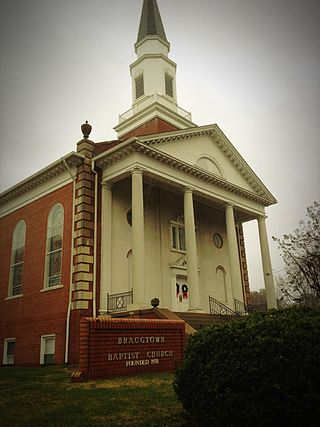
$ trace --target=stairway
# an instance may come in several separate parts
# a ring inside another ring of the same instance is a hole
[[[205,313],[185,312],[172,312],[171,310],[157,307],[157,308],[142,310],[138,310],[134,312],[128,312],[128,311],[113,313],[111,315],[112,317],[121,318],[128,318],[132,317],[136,318],[155,319],[181,320],[185,321],[185,331],[187,336],[194,334],[198,330],[204,327],[212,325],[221,323],[239,318],[236,314],[234,315],[222,315]]]
[[[222,323],[227,321],[234,320],[238,316],[228,315],[217,315],[205,313],[180,312],[175,312],[176,316],[183,320],[195,329],[198,330],[205,327],[215,324]]]

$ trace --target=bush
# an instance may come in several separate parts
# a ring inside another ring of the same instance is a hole
[[[320,425],[320,310],[313,308],[301,307],[269,312],[265,314],[260,313],[254,314],[243,320],[239,320],[203,329],[189,340],[183,365],[176,373],[174,387],[178,397],[181,401],[186,412],[200,426],[285,426],[311,426]]]

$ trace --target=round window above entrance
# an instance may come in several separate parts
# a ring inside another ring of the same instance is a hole
[[[221,235],[218,233],[214,233],[213,236],[213,242],[215,246],[219,249],[222,248],[223,244],[223,240]]]

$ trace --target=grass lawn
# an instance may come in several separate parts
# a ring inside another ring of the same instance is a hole
[[[164,426],[171,427],[186,426],[182,412],[182,407],[175,395],[172,384],[173,380],[173,374],[153,374],[77,383],[70,383],[71,370],[56,367],[36,368],[2,368],[0,370],[0,426],[10,427],[27,426],[33,427],[40,426],[54,426],[58,427],[71,426]]]

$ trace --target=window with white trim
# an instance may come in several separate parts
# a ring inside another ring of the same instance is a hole
[[[3,360],[3,364],[6,365],[13,365],[15,362],[15,342],[16,344],[15,338],[6,338],[4,341]]]
[[[56,338],[55,334],[50,334],[52,335],[45,335],[41,336],[40,357],[40,364],[43,365],[50,365],[55,364],[55,342]]]
[[[64,214],[64,210],[62,204],[56,203],[52,208],[49,214],[48,219],[47,235],[46,252],[46,257],[45,280],[44,287],[49,288],[61,284],[61,277],[62,255],[63,236]]]
[[[12,247],[10,269],[10,273],[8,295],[10,297],[22,294],[22,280],[24,264],[25,241],[26,233],[26,225],[24,221],[20,220],[17,224],[14,230],[13,235]]]
[[[185,236],[185,230],[184,225],[177,224],[173,223],[172,222],[170,226],[171,230],[171,248],[178,251],[184,252],[186,251]]]
[[[144,81],[143,74],[142,74],[135,79],[135,83],[136,99],[137,99],[144,95]]]

